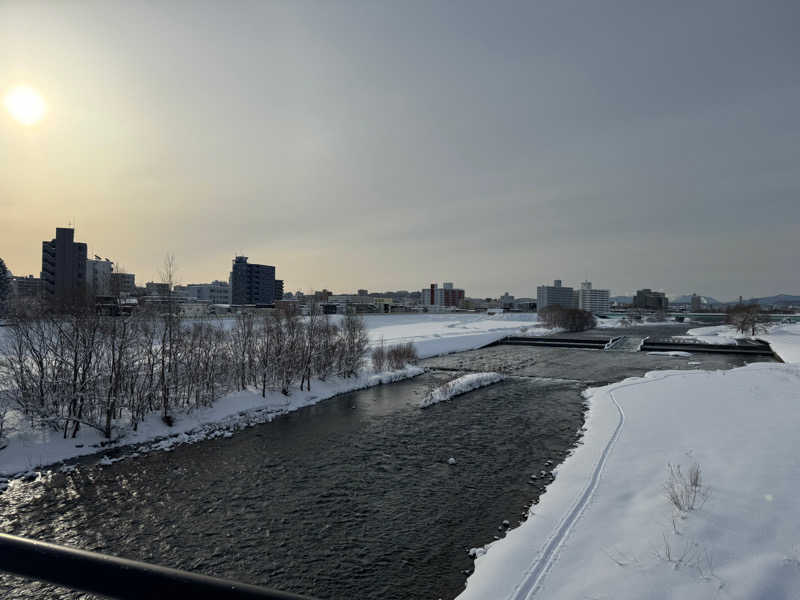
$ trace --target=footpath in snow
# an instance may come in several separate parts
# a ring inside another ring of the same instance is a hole
[[[664,371],[585,391],[589,409],[582,444],[556,471],[556,479],[530,513],[530,518],[476,559],[475,570],[459,600],[479,599],[694,598],[800,598],[800,462],[795,441],[800,412],[800,325],[775,326],[764,337],[787,363],[757,363],[727,371]],[[702,477],[694,510],[680,510],[668,501],[665,486],[670,479],[668,465],[679,466],[685,475],[693,465],[699,465]],[[729,330],[712,333],[700,331],[700,335],[730,335]]]
[[[33,472],[42,467],[80,456],[110,451],[121,446],[145,444],[139,451],[168,450],[181,443],[191,443],[215,437],[228,436],[236,429],[269,421],[278,416],[318,402],[336,395],[417,375],[424,371],[414,366],[403,370],[377,374],[366,372],[356,378],[345,379],[333,378],[326,382],[313,381],[311,393],[294,389],[289,397],[276,392],[269,393],[266,399],[254,391],[246,391],[229,394],[207,408],[174,415],[176,421],[172,427],[167,427],[156,413],[140,423],[137,431],[125,431],[110,443],[98,432],[84,427],[76,439],[65,439],[57,432],[38,428],[32,429],[20,414],[12,410],[5,416],[6,448],[0,449],[0,476]],[[535,314],[505,314],[497,315],[452,313],[448,314],[396,315],[370,315],[365,318],[371,344],[378,344],[382,338],[386,345],[413,342],[421,358],[477,348],[508,335],[545,334],[550,331],[538,327]],[[6,328],[0,328],[1,337]]]

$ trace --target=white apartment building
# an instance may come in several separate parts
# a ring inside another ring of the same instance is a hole
[[[111,277],[113,269],[113,265],[112,261],[95,256],[95,260],[86,260],[86,274],[87,290],[90,297],[111,295]]]
[[[592,289],[592,285],[590,281],[581,282],[581,287],[577,292],[577,305],[580,309],[591,312],[594,314],[605,314],[609,312],[610,308],[610,290],[605,289]]]
[[[187,297],[208,302],[211,304],[231,304],[230,293],[230,285],[224,281],[216,280],[210,283],[200,284],[190,284],[185,286]]]

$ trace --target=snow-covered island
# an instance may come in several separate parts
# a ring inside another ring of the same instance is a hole
[[[425,408],[480,388],[495,384],[503,380],[504,376],[494,372],[488,372],[484,373],[472,373],[458,377],[435,389],[421,402],[420,407]]]
[[[491,599],[682,598],[800,598],[800,462],[795,443],[800,415],[800,324],[774,326],[760,338],[768,340],[785,363],[758,363],[727,371],[660,371],[585,392],[588,409],[583,443],[556,470],[556,478],[523,524],[501,539],[476,552],[475,570],[459,600]],[[730,327],[691,329],[690,335],[732,339],[739,336]]]

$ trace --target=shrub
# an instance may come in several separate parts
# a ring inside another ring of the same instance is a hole
[[[385,368],[387,360],[387,351],[384,345],[383,337],[378,345],[371,350],[371,357],[373,368],[376,372],[382,372]]]
[[[386,354],[386,358],[390,369],[395,370],[402,369],[408,363],[414,364],[419,359],[413,343],[408,343],[390,346]]]
[[[690,467],[688,475],[684,475],[679,465],[668,464],[668,479],[664,486],[667,499],[679,513],[686,513],[695,509],[698,502],[702,505],[708,497],[708,492],[703,485],[700,465],[696,463]]]

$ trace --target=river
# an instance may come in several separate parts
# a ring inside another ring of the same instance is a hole
[[[503,519],[516,527],[530,503],[536,501],[550,477],[530,481],[530,475],[560,463],[577,441],[583,421],[582,389],[659,368],[698,368],[688,362],[702,362],[702,368],[729,368],[744,364],[743,356],[707,355],[689,360],[635,353],[618,353],[571,349],[500,346],[421,361],[433,370],[418,378],[336,397],[224,438],[149,454],[103,467],[92,460],[69,473],[53,473],[35,482],[14,481],[0,499],[0,531],[324,598],[450,599],[459,593],[473,564],[466,551],[504,535]],[[417,405],[430,388],[457,375],[460,371],[499,370],[511,376],[503,382],[422,410]],[[78,598],[83,596],[43,584],[1,576],[0,591],[5,598]],[[665,334],[684,331],[672,325]],[[595,331],[592,336],[615,333]]]

